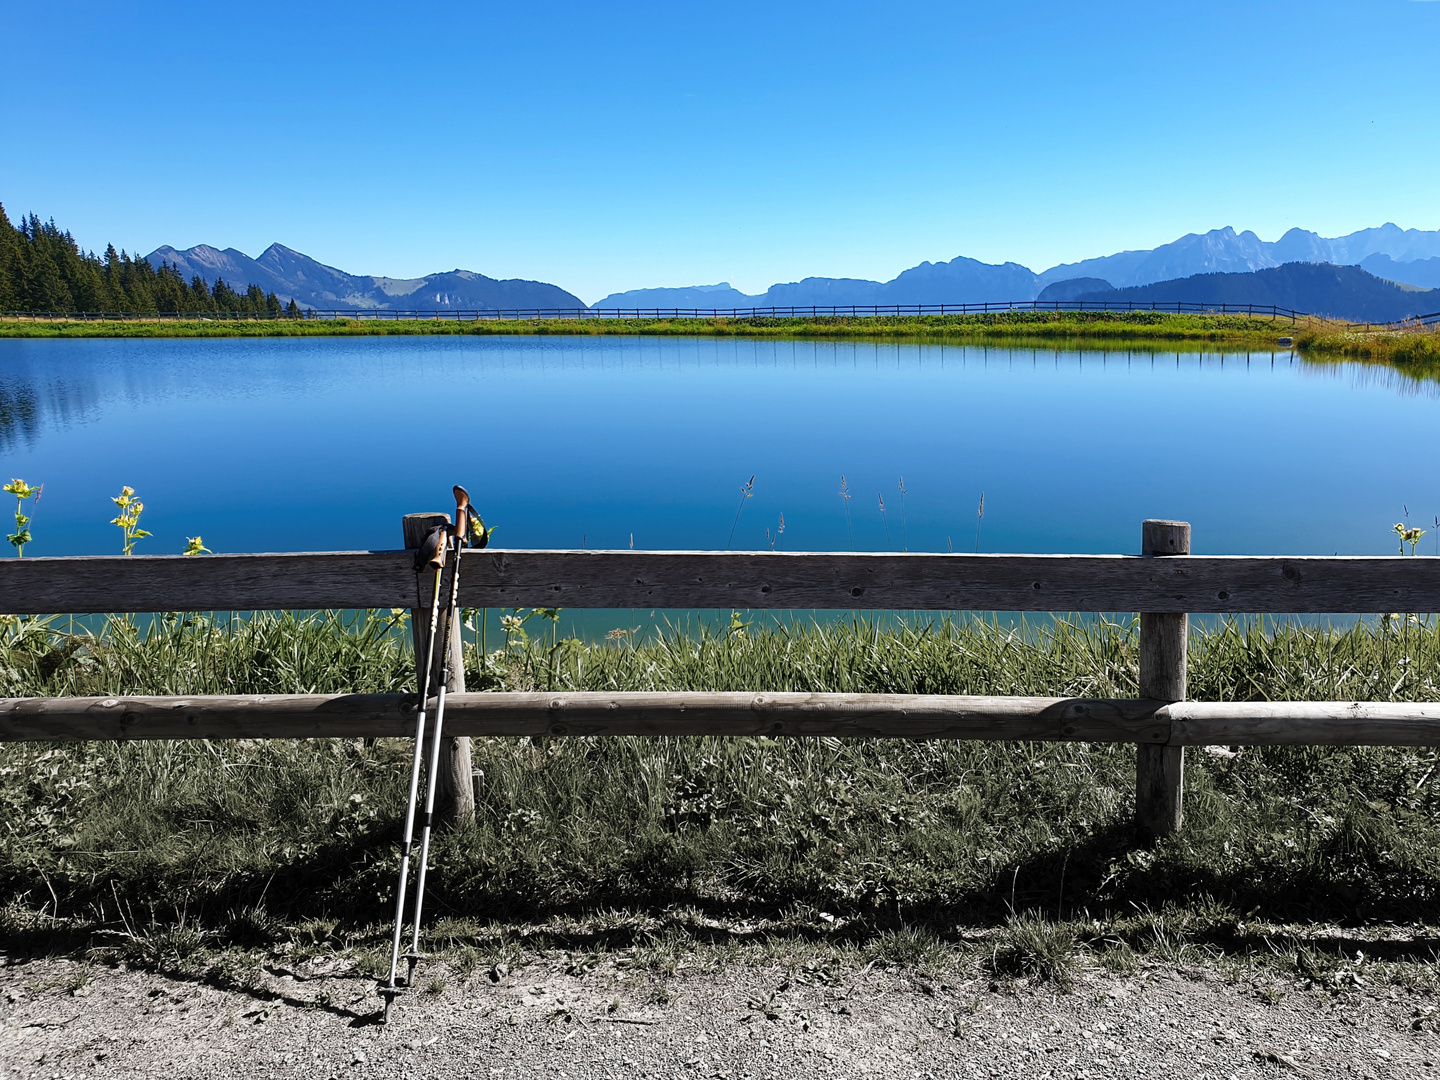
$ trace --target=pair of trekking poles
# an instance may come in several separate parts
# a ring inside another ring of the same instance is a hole
[[[490,534],[471,505],[468,492],[458,484],[453,490],[457,505],[453,524],[440,524],[429,531],[415,557],[418,593],[420,577],[429,569],[434,575],[427,636],[415,642],[426,658],[420,681],[420,695],[396,899],[395,921],[388,978],[377,990],[385,1003],[381,1023],[387,1023],[396,997],[413,988],[416,967],[420,959],[420,931],[442,739],[446,691],[452,675],[451,636],[457,613],[461,555],[465,546],[485,547]],[[398,974],[407,903],[411,857],[415,828],[422,760],[427,734],[430,746],[410,949],[404,956],[408,970],[402,979]],[[431,687],[437,667],[441,667],[432,722],[427,733]],[[440,625],[442,586],[447,564],[450,568],[448,598]],[[434,649],[438,629],[441,638],[439,655]]]

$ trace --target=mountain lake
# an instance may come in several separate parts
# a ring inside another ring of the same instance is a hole
[[[43,485],[26,557],[119,552],[113,496],[130,484],[145,504],[138,554],[178,553],[195,534],[216,552],[398,548],[402,513],[447,508],[451,484],[466,484],[502,547],[861,551],[1137,552],[1144,517],[1190,520],[1195,553],[1395,553],[1397,520],[1427,528],[1419,553],[1440,553],[1440,483],[1429,460],[1437,390],[1383,367],[1309,363],[1293,353],[1144,348],[1070,349],[770,339],[521,336],[281,339],[0,341],[0,474]]]

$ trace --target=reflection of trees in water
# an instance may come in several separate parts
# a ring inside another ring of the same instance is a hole
[[[39,409],[33,388],[27,385],[15,385],[0,383],[0,450],[8,450],[22,440],[33,445],[38,435],[39,421]]]
[[[0,450],[9,450],[23,442],[33,446],[38,440],[44,427],[63,427],[95,410],[96,396],[92,387],[84,383],[57,380],[46,384],[0,379]]]
[[[1353,388],[1380,388],[1392,391],[1404,397],[1423,397],[1433,400],[1440,399],[1440,369],[1430,365],[1412,364],[1398,364],[1381,360],[1368,360],[1350,357],[1319,357],[1303,356],[1301,369],[1306,375],[1348,380]]]

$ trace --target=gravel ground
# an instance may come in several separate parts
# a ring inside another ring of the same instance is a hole
[[[1440,1077],[1435,999],[1387,987],[1360,987],[1338,994],[1267,983],[1236,983],[1217,969],[1153,966],[1126,977],[1092,970],[1077,981],[1074,991],[873,967],[792,971],[737,965],[717,971],[679,971],[667,979],[597,961],[483,970],[436,985],[434,969],[420,982],[433,990],[401,999],[391,1024],[380,1026],[372,981],[346,972],[347,962],[321,958],[290,968],[271,965],[253,990],[224,989],[182,977],[56,960],[12,962],[0,968],[0,1077],[249,1078],[253,1077],[438,1078],[694,1078],[1146,1077]]]

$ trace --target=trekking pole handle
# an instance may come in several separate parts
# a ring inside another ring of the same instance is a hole
[[[415,556],[415,568],[417,575],[429,569],[438,572],[445,566],[448,544],[448,527],[442,524],[435,527],[428,532]]]
[[[456,509],[454,523],[454,533],[460,546],[465,546],[470,539],[472,526],[471,519],[475,517],[471,504],[470,497],[465,488],[459,485],[454,485],[453,492],[456,502]]]

